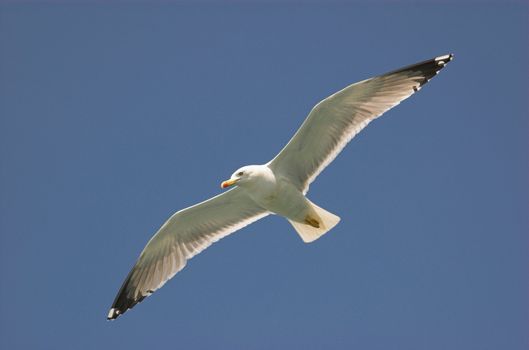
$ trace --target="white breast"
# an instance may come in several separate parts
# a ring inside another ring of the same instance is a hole
[[[299,190],[288,181],[281,178],[277,178],[273,172],[266,166],[261,166],[258,172],[254,173],[255,180],[249,183],[244,186],[247,190],[248,195],[260,206],[275,214],[280,215],[292,220],[302,222],[305,218],[310,207],[309,202]]]

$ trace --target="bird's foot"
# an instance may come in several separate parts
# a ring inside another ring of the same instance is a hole
[[[306,224],[310,225],[311,226],[316,228],[320,228],[320,224],[319,221],[309,216],[306,216],[305,220],[304,220]]]

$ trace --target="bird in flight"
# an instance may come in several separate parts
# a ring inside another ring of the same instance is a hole
[[[338,224],[340,218],[313,203],[305,196],[311,183],[329,163],[333,160],[352,138],[372,121],[416,92],[442,69],[454,56],[449,54],[415,64],[375,77],[352,84],[328,97],[315,105],[297,132],[275,158],[263,165],[249,165],[236,170],[230,178],[221,184],[221,188],[234,188],[205,201],[177,212],[169,218],[147,244],[119,290],[106,319],[115,319],[161,287],[186,265],[187,261],[220,239],[270,214],[281,215],[289,221],[304,242],[313,242]]]

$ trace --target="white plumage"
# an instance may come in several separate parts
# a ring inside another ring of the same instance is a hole
[[[339,153],[351,139],[369,123],[417,91],[452,59],[453,55],[445,55],[400,69],[389,73],[353,84],[323,100],[314,107],[298,131],[278,155],[267,164],[247,166],[237,170],[228,181],[223,182],[222,187],[236,186],[230,190],[208,200],[177,212],[167,220],[147,244],[119,291],[109,312],[108,319],[115,319],[158,289],[186,265],[187,261],[216,241],[269,214],[276,214],[286,217],[305,242],[314,241],[337,224],[340,218],[310,202],[305,196],[311,183]]]

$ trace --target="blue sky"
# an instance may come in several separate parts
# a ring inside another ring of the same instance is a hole
[[[528,5],[524,2],[446,2],[260,3],[85,2],[35,2],[0,2],[0,347],[7,349],[80,349],[157,347],[199,349],[528,349],[528,180]],[[162,289],[115,322],[104,319],[118,288],[146,242],[171,213],[221,192],[218,184],[240,166],[269,161],[287,142],[316,102],[350,83],[445,53],[455,53],[455,60],[417,94],[368,126],[312,184],[309,199],[343,218],[339,225],[317,242],[304,245],[285,219],[271,216],[223,240],[202,253]]]

